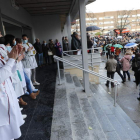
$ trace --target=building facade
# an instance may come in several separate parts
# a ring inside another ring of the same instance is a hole
[[[89,34],[93,35],[98,32],[100,32],[102,34],[106,34],[111,32],[115,29],[117,29],[121,26],[123,26],[128,29],[132,32],[140,32],[140,8],[139,10],[135,10],[125,11],[126,10],[118,11],[107,12],[99,13],[86,13],[86,26],[97,26],[101,28],[101,30],[100,30],[89,32]],[[78,18],[75,22],[76,23],[72,25],[72,27],[71,31],[73,32],[75,31],[79,33],[80,35],[80,31],[79,20]]]

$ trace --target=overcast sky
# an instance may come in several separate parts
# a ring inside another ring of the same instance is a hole
[[[140,0],[96,0],[96,1],[92,3],[87,6],[86,5],[86,9],[90,12],[96,13],[101,12],[111,11],[124,10],[140,9]]]

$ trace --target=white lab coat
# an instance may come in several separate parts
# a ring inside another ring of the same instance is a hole
[[[37,66],[36,58],[35,57],[36,53],[35,49],[34,49],[29,52],[27,51],[30,45],[30,47],[34,46],[30,43],[27,44],[22,44],[25,49],[26,53],[25,52],[25,57],[22,61],[24,68],[26,68],[35,69]]]
[[[16,95],[16,94],[12,85],[12,82],[10,76],[12,76],[12,73],[15,72],[14,64],[15,66],[15,60],[13,59],[9,59],[7,63],[3,60],[1,56],[0,57],[0,140],[7,140],[16,139],[20,137],[21,136],[20,127],[24,122],[22,117],[18,102]]]
[[[19,66],[18,68],[19,64],[18,63],[16,64],[15,62],[14,68],[16,71],[12,74],[11,79],[12,77],[12,82],[14,86],[15,91],[17,96],[17,98],[23,95],[24,95],[23,87],[21,82],[18,76],[17,71],[18,69],[19,71]],[[7,59],[8,61],[7,50],[5,46],[6,45],[0,44],[0,48],[4,51],[1,52],[1,56],[3,56],[4,60],[7,61]]]

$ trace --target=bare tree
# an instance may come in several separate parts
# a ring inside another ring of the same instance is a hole
[[[124,10],[122,11],[118,11],[118,15],[117,16],[114,20],[114,27],[120,31],[120,35],[122,35],[122,32],[124,28],[125,28],[133,22],[129,20],[129,18],[132,12],[132,10]]]

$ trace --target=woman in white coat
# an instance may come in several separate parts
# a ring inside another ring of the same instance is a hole
[[[0,53],[0,140],[7,140],[16,139],[20,137],[21,135],[20,126],[23,125],[24,122],[22,117],[18,102],[15,91],[14,90],[12,84],[11,77],[14,71],[15,73],[16,69],[14,69],[15,63],[15,61],[18,55],[18,51],[20,51],[21,50],[16,47],[12,48],[14,49],[9,54],[9,59],[7,62],[4,60],[2,55]]]

